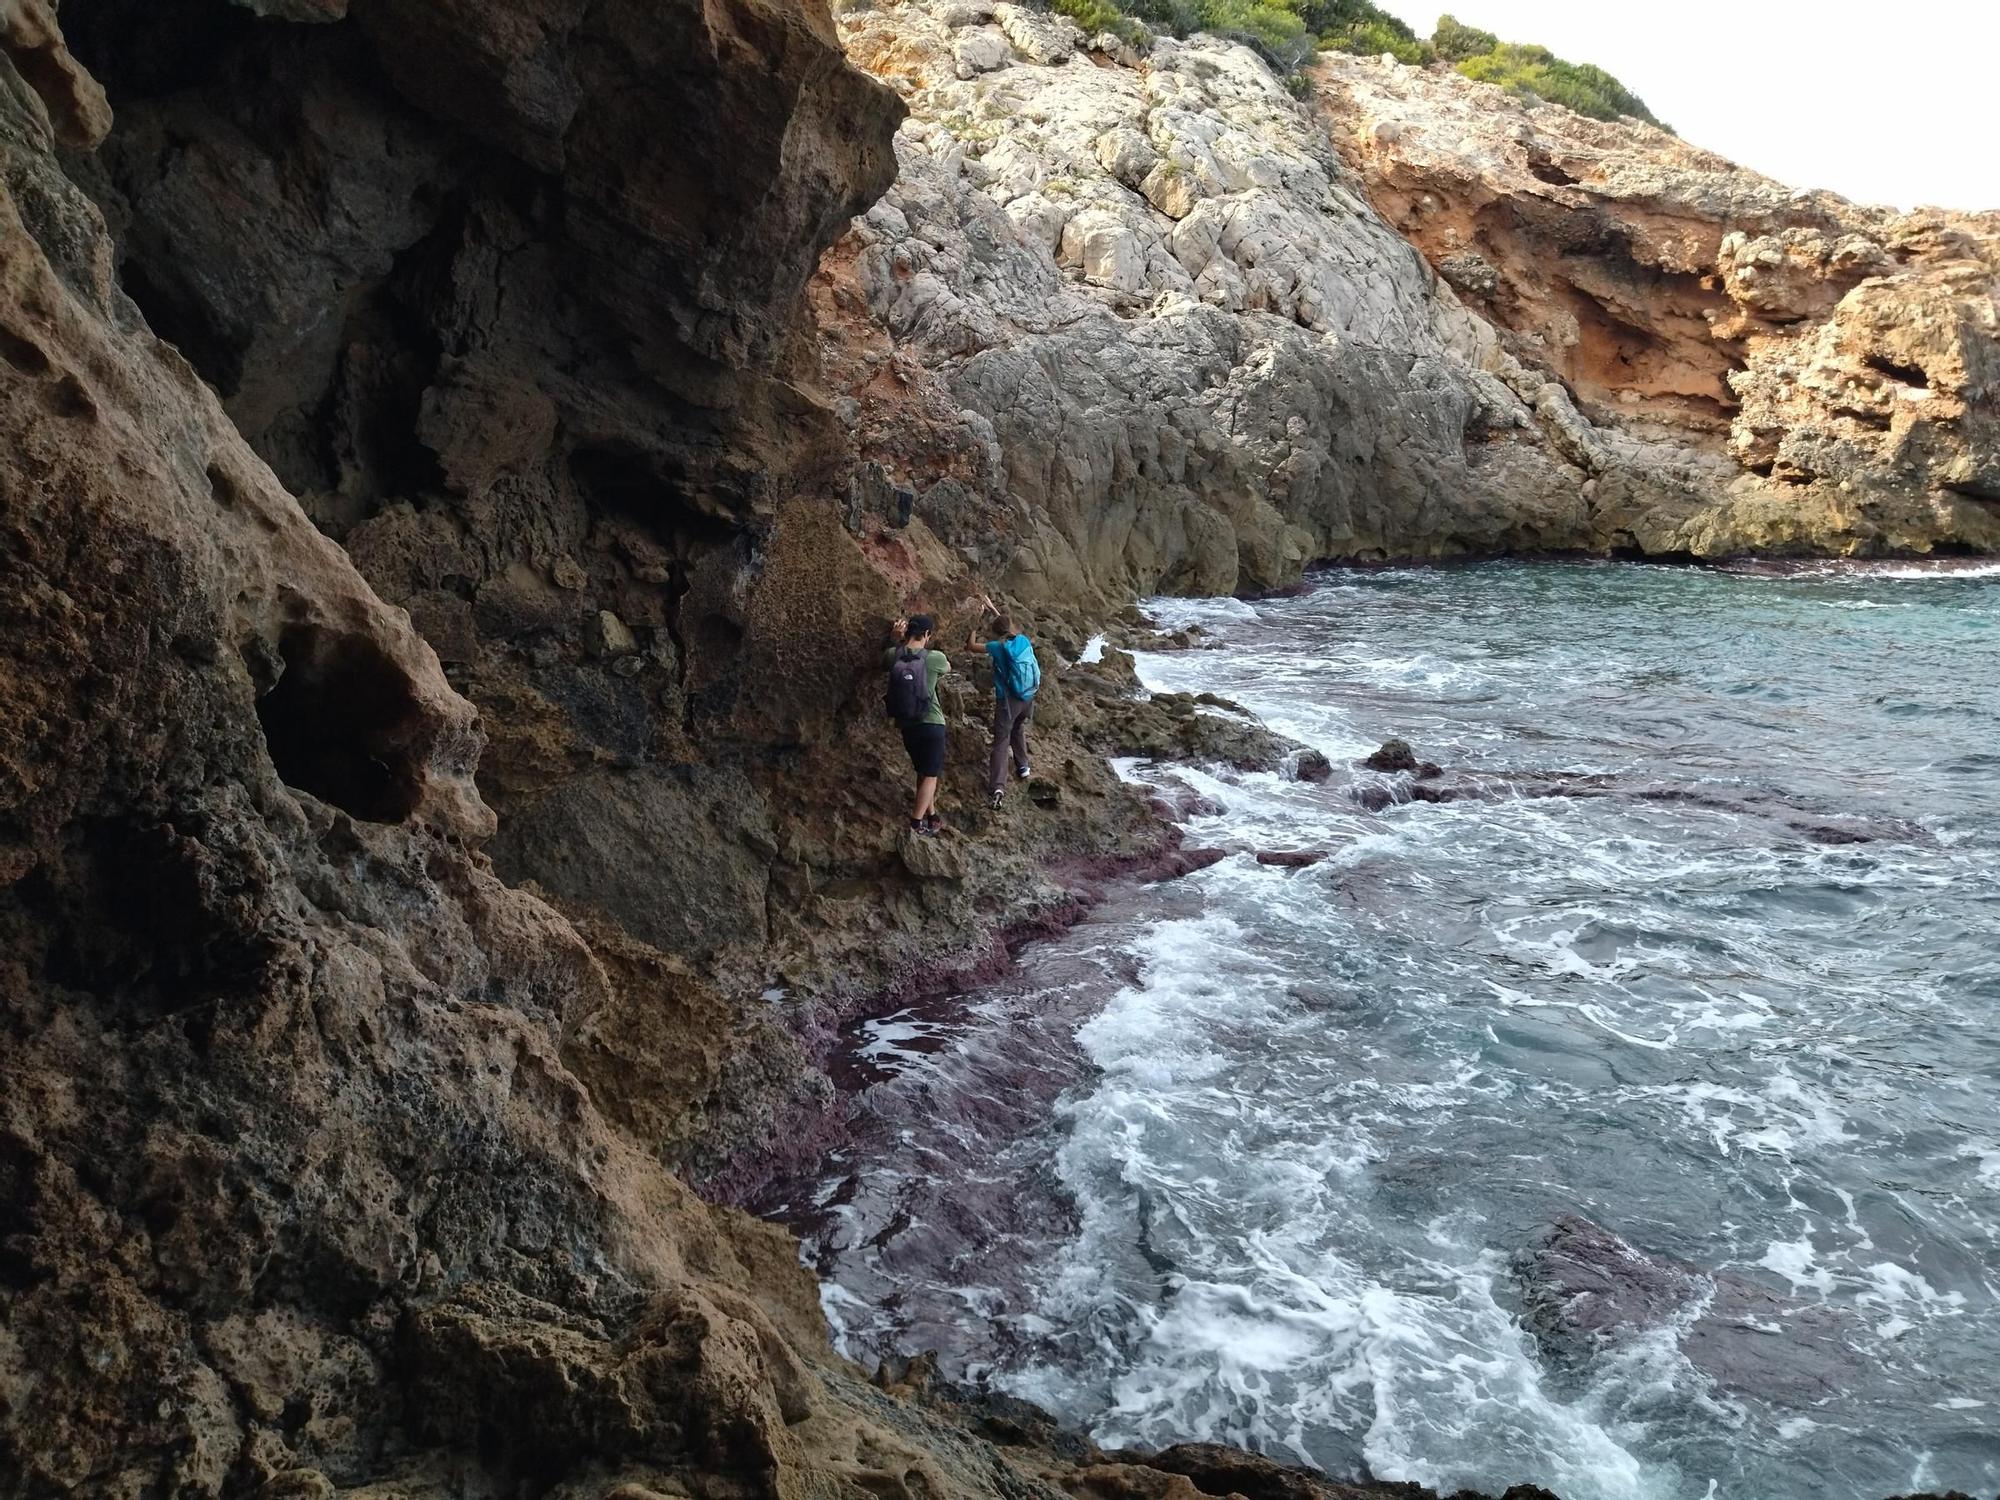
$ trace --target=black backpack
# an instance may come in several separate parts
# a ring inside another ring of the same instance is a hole
[[[930,693],[928,677],[927,652],[904,650],[897,653],[889,668],[886,698],[887,715],[902,724],[914,724],[924,719],[930,710]]]

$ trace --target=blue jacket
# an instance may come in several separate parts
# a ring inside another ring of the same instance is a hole
[[[992,659],[996,700],[1011,697],[1033,699],[1039,686],[1040,673],[1029,637],[1024,633],[1018,633],[1007,639],[987,642],[986,651]],[[1009,683],[1025,683],[1025,691],[1009,693]]]

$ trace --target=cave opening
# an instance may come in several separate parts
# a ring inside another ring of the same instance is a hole
[[[706,555],[741,542],[744,528],[738,523],[700,508],[689,499],[682,479],[664,471],[657,457],[625,444],[606,443],[577,447],[566,460],[572,482],[594,513],[635,524],[660,544],[670,560],[666,592],[665,625],[684,662],[692,644],[719,651],[731,649],[736,643],[724,638],[693,641],[699,629],[681,617],[694,566]]]
[[[30,1143],[10,1131],[0,1135],[0,1196],[11,1206],[10,1215],[23,1227],[36,1223],[42,1195],[38,1175],[38,1161]],[[37,1265],[23,1235],[10,1234],[0,1238],[0,1289],[16,1292],[27,1291],[53,1273]]]
[[[380,645],[364,636],[341,634],[312,626],[293,626],[284,633],[278,649],[284,666],[275,684],[257,700],[256,710],[275,769],[286,785],[308,793],[366,822],[400,823],[413,812],[422,798],[422,716],[411,679]]]
[[[153,274],[139,258],[128,255],[119,257],[118,273],[120,285],[140,311],[152,332],[165,342],[173,345],[209,386],[226,395],[237,390],[242,374],[242,353],[213,325],[199,305]]]

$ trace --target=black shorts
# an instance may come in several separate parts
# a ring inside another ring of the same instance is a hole
[[[902,726],[902,738],[918,778],[941,776],[946,746],[946,725],[919,722]]]

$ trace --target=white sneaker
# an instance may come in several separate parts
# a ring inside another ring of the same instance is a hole
[[[1031,771],[1030,767],[1024,765],[1018,768],[1016,774],[1017,779],[1023,781],[1030,779]]]

